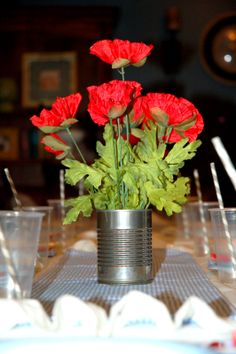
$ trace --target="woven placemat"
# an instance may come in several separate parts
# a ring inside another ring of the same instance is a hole
[[[236,309],[210,281],[207,276],[194,260],[190,254],[173,248],[168,249],[153,249],[153,265],[155,277],[152,283],[139,285],[106,285],[97,283],[96,253],[71,250],[61,257],[58,261],[41,274],[33,284],[32,293],[32,298],[38,299],[42,304],[46,311],[50,314],[54,303],[57,298],[63,295],[68,294],[76,296],[85,301],[93,302],[109,311],[110,306],[119,300],[131,290],[138,290],[150,295],[164,302],[168,308],[171,314],[174,314],[183,303],[191,296],[197,296],[206,302],[220,316],[227,317],[236,313]]]

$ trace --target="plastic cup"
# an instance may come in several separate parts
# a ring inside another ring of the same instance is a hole
[[[14,271],[16,280],[20,287],[21,291],[21,298],[30,298],[31,293],[33,277],[37,254],[38,245],[43,215],[42,213],[21,211],[10,211],[4,210],[0,212],[0,224],[4,237],[6,245]],[[0,248],[0,298],[15,298],[16,296],[12,282],[12,278],[3,248]]]
[[[218,201],[214,201],[210,202],[201,202],[203,203],[195,202],[188,203],[189,232],[191,237],[193,241],[194,253],[197,256],[202,256],[209,255],[209,267],[215,266],[215,259],[212,257],[214,253],[214,239],[212,231],[212,225],[209,211],[213,208],[218,207]]]
[[[190,219],[189,214],[188,203],[182,207],[182,212],[180,213],[175,214],[175,221],[177,233],[178,240],[179,239],[189,240],[191,236],[190,233]]]
[[[49,206],[53,208],[52,211],[51,230],[49,244],[51,249],[55,251],[57,253],[63,252],[69,243],[69,240],[74,236],[75,228],[75,224],[66,225],[62,225],[66,214],[70,207],[65,206],[65,204],[59,199],[48,199],[47,203],[48,202]]]
[[[210,214],[214,232],[215,242],[215,252],[217,265],[218,275],[219,280],[223,283],[228,283],[232,285],[230,286],[236,287],[236,266],[234,265],[236,254],[236,208],[214,208],[210,210]]]
[[[33,212],[40,212],[44,214],[43,216],[41,230],[39,240],[37,258],[37,270],[39,270],[47,264],[49,253],[49,238],[51,231],[51,216],[53,209],[53,207],[49,206],[26,206],[22,208],[24,211]]]

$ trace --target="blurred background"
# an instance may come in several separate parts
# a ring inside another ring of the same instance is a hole
[[[194,168],[198,168],[204,200],[216,200],[210,169],[210,162],[215,161],[225,205],[235,206],[235,191],[227,174],[211,143],[211,137],[220,136],[235,166],[236,164],[235,134],[236,122],[236,0],[200,0],[194,3],[187,0],[130,0],[90,1],[68,0],[14,1],[8,0],[8,6],[2,6],[0,14],[0,42],[1,46],[0,63],[0,209],[8,208],[12,194],[2,169],[8,167],[18,190],[24,197],[27,203],[28,197],[38,204],[46,204],[46,199],[59,197],[59,177],[60,163],[42,149],[40,142],[40,134],[29,121],[31,116],[40,112],[43,107],[50,107],[56,95],[65,95],[78,90],[83,94],[83,100],[78,113],[80,129],[75,131],[78,139],[82,141],[82,149],[89,161],[93,160],[95,153],[95,143],[100,133],[93,125],[86,111],[87,97],[86,86],[100,84],[118,76],[108,65],[89,53],[89,47],[98,40],[119,38],[154,44],[154,49],[146,64],[141,68],[130,67],[126,71],[126,79],[140,81],[144,92],[167,92],[184,97],[193,102],[204,117],[206,127],[200,137],[203,143],[194,159],[186,163],[182,173],[192,178]],[[66,186],[66,196],[73,195],[76,191]],[[192,182],[192,196],[196,193]],[[39,75],[42,81],[35,80]]]

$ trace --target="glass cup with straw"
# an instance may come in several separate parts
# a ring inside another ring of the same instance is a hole
[[[6,177],[8,181],[14,198],[16,205],[16,206],[19,211],[22,207],[22,204],[17,191],[15,185],[8,168],[4,168],[4,170]]]
[[[73,235],[74,229],[74,224],[66,225],[63,224],[64,219],[66,212],[70,209],[65,204],[65,189],[64,174],[64,170],[60,170],[59,178],[60,184],[60,199],[48,199],[47,202],[50,207],[52,207],[51,230],[49,244],[50,249],[57,253],[63,253],[66,248],[69,245],[70,239]]]
[[[0,213],[0,280],[0,298],[29,298],[31,293],[32,283],[36,261],[39,238],[43,214],[36,212],[17,211],[7,210],[1,210]]]
[[[43,215],[41,229],[38,246],[37,258],[37,262],[35,272],[37,272],[41,270],[46,266],[48,262],[48,258],[50,254],[49,243],[49,239],[51,232],[51,216],[53,209],[53,208],[47,205],[40,206],[36,205],[37,206],[23,206],[21,210],[34,213],[37,212],[43,213]]]
[[[194,254],[197,256],[209,256],[208,267],[211,268],[215,265],[215,261],[213,258],[212,260],[213,252],[212,248],[213,246],[212,238],[213,240],[212,227],[209,211],[211,208],[218,207],[218,201],[203,201],[200,182],[199,174],[196,168],[193,173],[196,187],[197,197],[197,201],[195,202],[189,203],[188,207],[189,223],[189,227],[191,231],[191,236],[193,240],[194,248]]]
[[[218,201],[219,201],[219,208],[213,208],[210,212],[212,222],[215,233],[215,245],[218,275],[220,282],[231,284],[229,285],[236,287],[236,256],[235,258],[236,250],[236,208],[225,208],[223,202],[218,179],[214,163],[211,163],[211,170],[215,188]]]

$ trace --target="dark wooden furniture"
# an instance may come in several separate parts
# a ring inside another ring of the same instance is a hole
[[[118,17],[118,9],[113,7],[43,6],[33,6],[31,7],[16,7],[9,9],[2,9],[0,15],[0,44],[1,48],[0,63],[0,95],[6,91],[9,80],[15,90],[10,107],[3,107],[0,96],[0,141],[3,129],[10,126],[13,130],[17,129],[19,138],[18,143],[18,152],[16,158],[1,157],[1,140],[0,144],[0,167],[1,171],[0,186],[1,195],[6,194],[7,185],[3,172],[3,167],[8,167],[12,175],[18,190],[30,194],[39,203],[45,203],[46,199],[56,197],[59,192],[58,172],[61,167],[59,162],[45,155],[41,156],[38,150],[38,142],[36,134],[29,119],[33,115],[39,113],[42,107],[26,108],[22,106],[22,57],[24,53],[35,52],[45,53],[73,51],[77,53],[78,61],[77,79],[78,83],[78,91],[83,95],[83,100],[80,106],[78,116],[82,129],[90,133],[92,141],[96,134],[85,109],[88,101],[86,86],[97,85],[110,80],[112,76],[112,71],[109,65],[89,53],[89,47],[97,40],[113,38],[113,33]],[[3,201],[0,208],[5,207]],[[8,90],[13,90],[11,84]],[[94,146],[87,146],[88,150]]]

